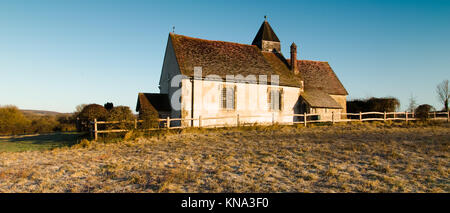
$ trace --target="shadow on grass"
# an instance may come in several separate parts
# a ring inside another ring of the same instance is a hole
[[[15,151],[42,150],[46,150],[59,147],[69,147],[74,145],[78,143],[82,139],[86,137],[86,133],[68,132],[63,132],[59,133],[54,133],[38,135],[24,136],[17,137],[5,138],[0,139],[0,152],[5,151]]]

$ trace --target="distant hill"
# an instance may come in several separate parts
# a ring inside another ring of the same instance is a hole
[[[66,115],[70,115],[73,113],[62,113],[53,111],[37,110],[30,110],[22,109],[20,110],[24,115],[41,116],[51,116]]]

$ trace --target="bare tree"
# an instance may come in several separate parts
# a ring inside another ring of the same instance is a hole
[[[408,109],[409,112],[414,112],[417,106],[417,104],[416,97],[411,93],[409,100],[409,104]]]
[[[438,84],[436,90],[438,94],[438,97],[441,102],[444,106],[445,111],[448,111],[449,109],[448,107],[450,95],[449,86],[449,80],[445,80]]]
[[[74,114],[78,114],[83,110],[86,105],[87,107],[87,104],[80,104],[76,106]]]

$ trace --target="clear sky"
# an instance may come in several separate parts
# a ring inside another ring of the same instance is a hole
[[[168,35],[174,25],[176,33],[206,39],[251,43],[266,14],[281,42],[283,55],[288,56],[290,43],[294,41],[299,47],[299,57],[303,59],[328,61],[348,91],[350,99],[355,98],[393,96],[399,98],[402,104],[401,110],[405,109],[412,93],[420,104],[429,103],[441,109],[435,90],[436,85],[444,79],[450,79],[450,1],[370,1],[366,0],[352,1],[337,0],[291,1],[193,1],[73,0],[0,0],[0,105],[13,104],[23,109],[35,109],[72,112],[76,105],[83,103],[99,103],[112,102],[116,105],[128,105],[134,110],[138,92],[159,92],[158,85]]]

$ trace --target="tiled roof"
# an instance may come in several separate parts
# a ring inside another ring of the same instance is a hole
[[[260,75],[267,75],[269,83],[271,75],[279,75],[279,85],[298,87],[301,85],[301,79],[299,75],[294,75],[290,70],[285,58],[281,54],[277,53],[262,52],[257,46],[220,41],[205,40],[171,33],[169,37],[171,39],[179,67],[182,74],[188,76],[193,76],[194,67],[202,67],[202,71],[203,77],[211,74],[220,76],[225,80],[226,75],[241,75],[245,77],[249,75],[254,75],[257,77]]]
[[[348,93],[338,78],[333,70],[327,62],[316,61],[304,60],[297,60],[298,68],[300,72],[300,76],[304,79],[305,89],[319,89],[329,94],[334,95],[348,95]],[[289,59],[286,61],[290,61]]]
[[[274,52],[262,52],[263,55],[266,60],[271,66],[275,74],[280,76],[280,81],[287,82],[292,82],[293,86],[299,87],[301,84],[301,79],[302,81],[301,75],[298,75],[294,74],[294,72],[290,70],[290,66],[282,54]]]
[[[139,93],[138,95],[138,99],[136,109],[137,112],[139,112],[141,108],[152,108],[159,112],[167,112],[171,111],[171,108],[168,95],[167,94],[151,93]]]
[[[301,94],[301,96],[311,107],[326,108],[342,108],[342,106],[338,103],[329,95],[323,91],[322,90],[314,89],[305,89],[305,92]]]

